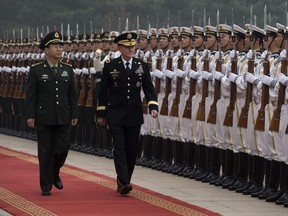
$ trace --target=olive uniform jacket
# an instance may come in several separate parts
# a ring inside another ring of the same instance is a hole
[[[143,89],[150,112],[152,110],[158,110],[158,105],[154,87],[151,78],[148,64],[139,59],[135,58],[132,59],[132,65],[131,69],[128,73],[124,66],[121,56],[105,64],[103,70],[99,95],[97,109],[97,117],[105,117],[107,124],[131,127],[140,125],[144,123],[141,95],[141,90]]]
[[[28,76],[25,92],[26,94],[26,98],[25,111],[27,119],[31,118],[35,119],[35,125],[71,125],[71,118],[77,118],[77,111],[76,96],[74,76],[73,69],[71,65],[61,62],[58,63],[57,73],[55,75],[50,67],[46,59],[45,61],[31,66]]]

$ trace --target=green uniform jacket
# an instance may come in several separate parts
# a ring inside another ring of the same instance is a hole
[[[70,125],[72,118],[77,118],[77,111],[76,96],[74,76],[73,69],[71,65],[66,64],[62,62],[58,64],[57,74],[54,73],[46,60],[44,62],[32,65],[29,72],[25,90],[26,96],[26,104],[25,111],[27,119],[31,118],[35,119],[35,124],[42,125]]]

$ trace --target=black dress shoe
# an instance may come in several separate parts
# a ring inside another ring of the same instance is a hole
[[[288,201],[287,203],[284,203],[284,207],[286,207],[287,209],[288,205]]]
[[[51,194],[51,192],[49,191],[42,191],[41,195],[42,193],[42,196],[50,196]]]
[[[219,176],[221,175],[214,173],[209,173],[209,175],[200,181],[204,182],[202,183],[207,183],[215,180],[221,177]]]
[[[259,191],[255,192],[251,194],[251,197],[259,197],[261,195],[265,194],[268,189],[269,188],[264,188]]]
[[[247,180],[245,179],[238,179],[233,185],[229,186],[229,190],[234,191],[232,190],[237,190],[238,188],[242,188],[243,187],[247,184]]]
[[[246,195],[252,195],[250,194],[255,193],[263,189],[262,185],[261,185],[257,183],[252,183],[251,187],[248,189],[243,191],[243,194]]]
[[[281,196],[285,193],[281,190],[279,190],[276,194],[265,199],[267,203],[268,202],[275,202],[281,197],[283,197]]]
[[[62,190],[63,188],[63,183],[60,177],[58,175],[56,179],[55,179],[53,184],[57,189]]]
[[[236,177],[231,176],[223,180],[222,184],[222,188],[226,188],[225,189],[230,187],[231,186],[235,183],[237,179],[234,178]]]
[[[247,183],[243,185],[243,186],[236,189],[236,193],[244,193],[242,192],[250,188],[252,184],[252,183],[250,180],[249,182],[245,182]]]
[[[278,191],[277,189],[269,188],[268,188],[265,193],[258,196],[258,199],[263,200],[261,199],[265,199],[272,196],[276,195]]]
[[[283,204],[288,203],[288,192],[286,192],[276,201],[276,205],[285,205]]]

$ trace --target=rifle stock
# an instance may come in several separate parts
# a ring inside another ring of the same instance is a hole
[[[212,105],[211,103],[209,114],[208,113],[207,123],[216,124],[217,110],[217,102],[220,98],[221,90],[221,82],[219,80],[215,80],[214,93],[214,99]],[[216,71],[222,71],[222,60],[221,51],[220,54],[219,59],[217,59],[216,66]]]
[[[246,96],[244,105],[241,110],[241,113],[239,118],[238,127],[245,128],[247,128],[248,118],[248,114],[250,106],[250,102],[252,101],[252,96],[253,84],[252,84],[248,82],[247,83]],[[253,74],[254,68],[254,52],[253,55],[252,59],[249,59],[248,64],[248,72]]]
[[[199,106],[197,112],[196,120],[201,121],[205,121],[205,109],[206,99],[208,91],[208,81],[204,79],[202,79],[202,95],[200,103],[199,101]],[[205,57],[204,62],[203,70],[205,71],[209,71],[209,61],[208,52]]]
[[[87,98],[85,105],[87,107],[93,107],[93,94],[95,83],[95,74],[90,74],[90,87],[88,91]]]
[[[179,111],[180,96],[182,87],[182,79],[181,77],[177,77],[176,87],[176,91],[175,98],[173,100],[172,106],[170,114],[171,116],[178,117]],[[178,66],[177,64],[178,69],[183,69],[184,60],[183,56],[180,56],[178,60]]]
[[[274,111],[273,110],[273,115],[271,120],[269,129],[270,131],[274,131],[279,132],[280,118],[281,112],[281,108],[285,101],[285,89],[286,87],[280,83],[279,82],[280,88],[279,86],[278,98],[277,105]],[[285,74],[286,76],[287,66],[287,59],[283,59],[281,62],[281,73]]]
[[[255,130],[264,131],[265,129],[265,108],[269,101],[269,86],[268,86],[264,84],[262,86],[262,91],[261,106],[258,111],[258,113],[255,126],[254,127]],[[269,63],[268,54],[267,54],[265,59],[263,63],[264,73],[264,75],[269,75]]]
[[[183,118],[186,118],[191,119],[192,105],[192,98],[195,94],[196,80],[192,78],[190,78],[190,82],[189,95],[188,99],[186,101],[185,108],[183,114]],[[195,71],[196,71],[196,52],[194,52],[194,55],[191,60],[191,69]]]
[[[233,115],[235,108],[236,99],[237,95],[237,87],[235,83],[234,82],[230,82],[230,101],[228,106],[227,107],[225,116],[223,125],[230,127],[234,126],[233,125]],[[237,62],[238,58],[236,54],[235,55],[232,61],[231,66],[231,72],[235,74],[237,74]]]
[[[160,112],[161,115],[163,115],[167,116],[168,114],[168,99],[169,95],[171,92],[171,79],[168,77],[164,78],[166,79],[165,82],[166,82],[165,93],[162,104]],[[170,70],[172,69],[172,64],[173,60],[171,56],[168,56],[167,61],[167,69]]]

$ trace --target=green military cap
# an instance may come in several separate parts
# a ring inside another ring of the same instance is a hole
[[[101,35],[101,40],[104,41],[109,41],[109,32],[103,32]]]
[[[43,40],[41,42],[39,46],[40,49],[45,50],[43,49],[49,45],[49,44],[54,43],[63,44],[62,37],[62,36],[58,31],[54,31],[49,33],[43,38]]]

